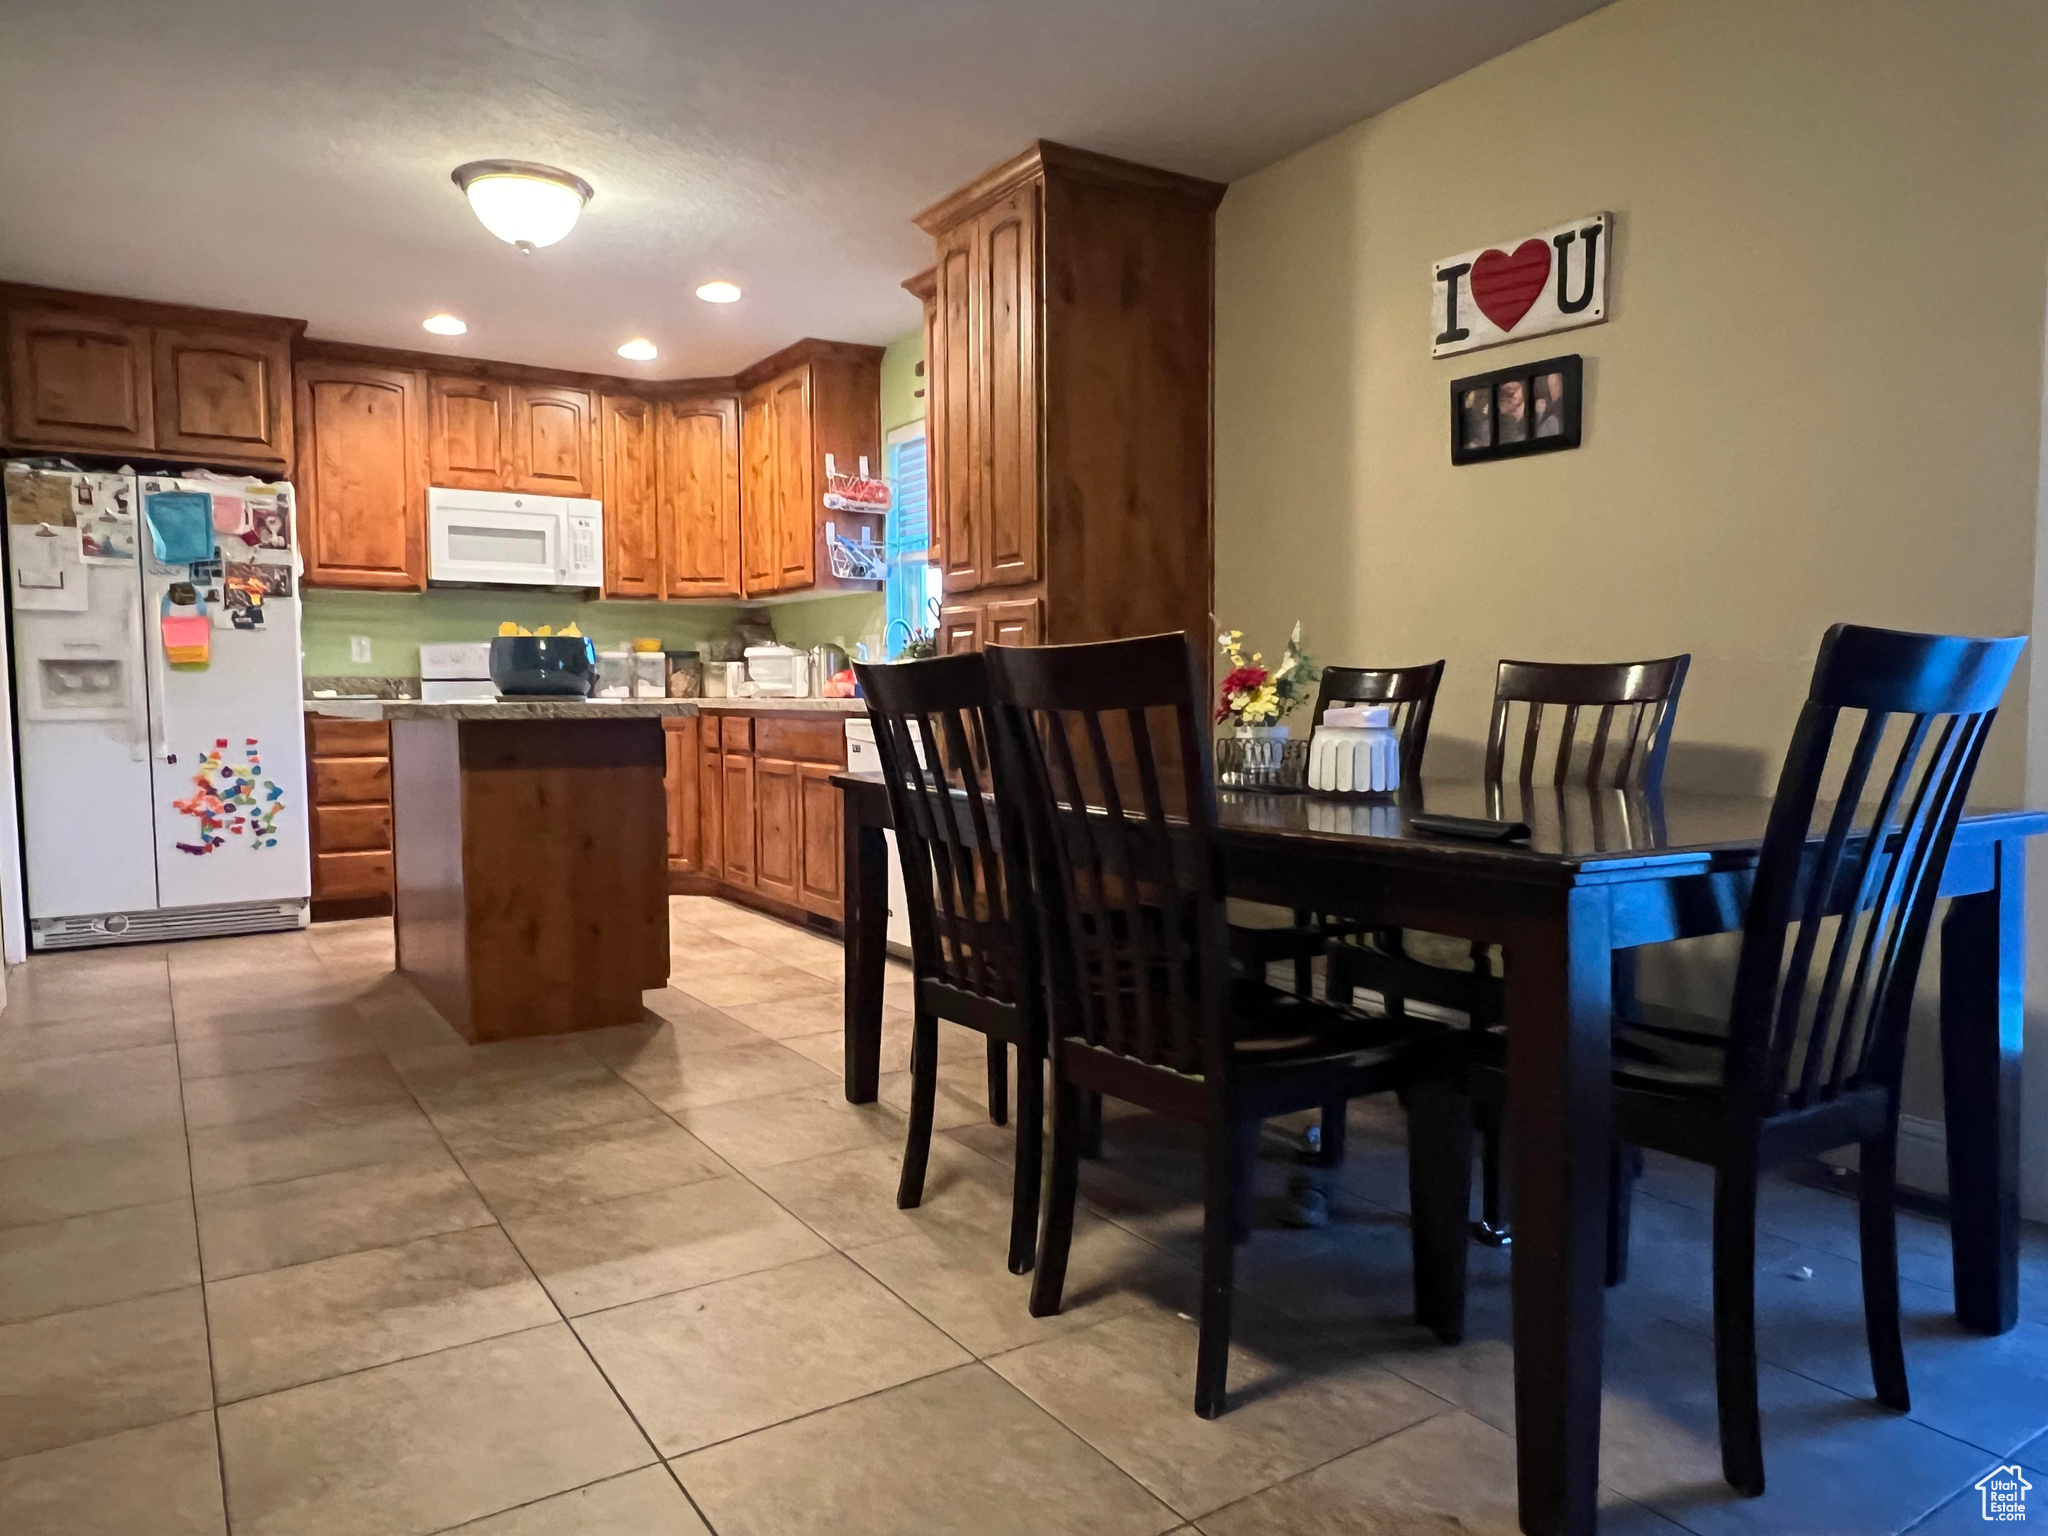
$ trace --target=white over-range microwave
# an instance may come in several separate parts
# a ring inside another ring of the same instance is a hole
[[[536,586],[567,590],[600,588],[602,581],[602,505],[598,500],[430,487],[428,494],[429,584]]]

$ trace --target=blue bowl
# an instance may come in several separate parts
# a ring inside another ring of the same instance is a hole
[[[597,672],[596,655],[592,640],[581,636],[498,636],[491,640],[490,667],[491,679],[501,695],[512,697],[550,696],[585,697],[594,689]]]

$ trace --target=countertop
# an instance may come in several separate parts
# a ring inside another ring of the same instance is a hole
[[[594,701],[570,698],[428,703],[416,700],[310,698],[303,700],[303,711],[325,716],[369,720],[503,720],[689,717],[701,712],[761,714],[774,713],[820,713],[843,716],[866,713],[864,699],[740,699],[724,698]]]

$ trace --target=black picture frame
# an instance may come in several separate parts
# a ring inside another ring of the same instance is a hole
[[[1455,466],[1580,447],[1583,368],[1583,355],[1569,354],[1457,379],[1450,384],[1449,414],[1451,462]]]

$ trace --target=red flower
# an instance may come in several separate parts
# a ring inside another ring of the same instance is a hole
[[[1270,675],[1267,668],[1257,665],[1245,665],[1236,668],[1227,675],[1220,686],[1219,702],[1215,717],[1219,723],[1231,714],[1230,701],[1233,695],[1252,691],[1266,683]]]

